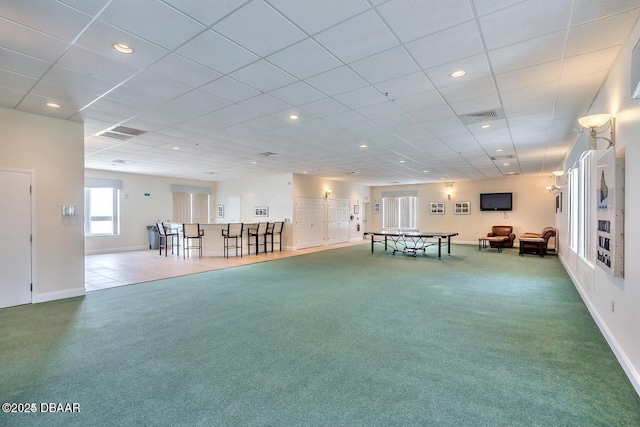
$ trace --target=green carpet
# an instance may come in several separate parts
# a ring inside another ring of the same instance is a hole
[[[366,244],[257,264],[89,293],[86,297],[0,310],[0,401],[19,403],[80,403],[80,413],[0,414],[0,425],[51,426],[141,425],[192,426],[640,426],[640,401],[556,257],[517,256],[517,249],[480,251],[474,246],[454,245],[451,257],[393,255],[380,251],[372,254]]]

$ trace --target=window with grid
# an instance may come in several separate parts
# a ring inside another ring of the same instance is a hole
[[[94,178],[85,178],[85,236],[97,236],[118,235],[120,230],[119,217],[119,196],[123,181],[119,180]]]
[[[417,197],[409,196],[403,196],[401,197],[382,197],[383,229],[417,230]]]

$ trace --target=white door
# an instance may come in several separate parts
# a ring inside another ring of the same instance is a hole
[[[296,201],[296,245],[297,249],[319,246],[323,245],[325,241],[324,237],[325,233],[325,199],[319,198],[314,198],[298,197]]]
[[[328,199],[328,243],[331,244],[349,242],[350,238],[349,222],[350,218],[350,214],[349,199]]]
[[[27,172],[0,171],[0,222],[3,226],[3,244],[0,244],[0,308],[32,303],[31,280],[32,255],[31,250],[31,174]]]

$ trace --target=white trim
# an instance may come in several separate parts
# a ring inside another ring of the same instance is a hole
[[[149,244],[145,245],[141,245],[124,247],[106,248],[90,250],[85,250],[85,256],[88,255],[106,254],[110,253],[123,252],[136,251],[143,250],[158,251],[157,249],[153,250],[154,249],[149,249]]]
[[[79,288],[57,291],[52,292],[48,292],[41,294],[37,294],[34,292],[32,299],[32,303],[39,303],[57,300],[75,297],[82,296],[86,295],[86,291],[83,284],[83,288]]]
[[[602,318],[600,316],[581,286],[578,285],[579,281],[568,266],[563,256],[560,253],[558,256],[574,285],[581,297],[584,303],[595,322],[617,359],[629,379],[637,394],[640,395],[640,373],[634,367],[630,360],[622,349]]]

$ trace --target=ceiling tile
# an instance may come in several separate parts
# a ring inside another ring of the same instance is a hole
[[[263,92],[267,92],[295,82],[296,78],[290,75],[264,60],[260,60],[230,74],[229,76],[254,88]]]
[[[130,66],[111,60],[92,51],[78,46],[70,48],[57,64],[63,67],[75,71],[82,74],[113,83],[120,83],[128,79],[136,74],[138,70]]]
[[[562,30],[566,27],[571,11],[572,3],[567,1],[546,2],[543,8],[536,0],[529,0],[514,5],[505,9],[480,17],[480,25],[487,48],[491,50],[501,47]],[[504,37],[507,33],[510,37]]]
[[[305,34],[289,22],[279,13],[275,11],[261,0],[255,0],[234,13],[216,25],[213,29],[221,34],[260,56],[263,57],[293,44],[305,38]]]
[[[270,0],[270,3],[284,15],[308,34],[312,35],[364,11],[370,8],[365,0],[324,0],[321,2],[314,0]]]
[[[262,93],[260,91],[228,77],[223,77],[199,88],[202,89],[201,90],[232,102],[240,102],[258,95]]]
[[[498,87],[501,91],[507,91],[514,90],[546,83],[557,82],[560,76],[561,64],[561,60],[546,63],[496,75],[496,79]]]
[[[70,42],[88,25],[91,20],[91,16],[58,2],[45,1],[31,2],[12,0],[10,5],[3,5],[2,12],[2,16],[13,22],[37,31],[65,41]],[[64,22],[64,25],[59,25],[60,22]]]
[[[172,99],[191,90],[190,87],[154,74],[147,72],[141,72],[125,82],[124,86],[129,87],[134,90],[150,94],[158,97],[162,99]]]
[[[404,42],[408,42],[420,37],[454,26],[474,18],[469,0],[449,0],[445,2],[438,0],[393,0],[378,6],[378,10],[384,19],[390,26],[393,32]]]
[[[37,81],[36,79],[25,76],[7,71],[0,70],[0,86],[5,86],[8,88],[12,88],[18,91],[23,92],[28,92],[34,85]]]
[[[220,77],[221,74],[211,69],[176,54],[172,53],[151,66],[148,70],[159,75],[172,80],[180,82],[194,88],[197,88]]]
[[[0,17],[0,47],[5,48],[42,60],[52,62],[59,58],[68,47],[68,43],[53,37],[28,28]]]
[[[452,103],[494,94],[498,94],[492,77],[487,77],[482,79],[464,81],[462,78],[458,84],[441,88],[441,93],[448,103]]]
[[[215,0],[215,7],[211,7],[211,3],[189,0],[162,0],[189,16],[193,19],[197,20],[207,26],[209,26],[215,23],[250,1],[251,0]],[[86,1],[84,0],[75,0],[78,1]]]
[[[635,9],[640,7],[640,5],[637,0],[618,0],[614,1],[608,0],[576,0],[571,24],[575,25],[603,17],[621,13]]]
[[[263,94],[244,101],[240,103],[241,105],[264,114],[271,114],[291,108],[291,105],[277,99],[267,94]]]
[[[365,107],[359,108],[356,111],[360,114],[366,117],[375,121],[376,120],[383,117],[392,116],[402,113],[402,112],[394,103],[387,100],[388,101],[379,103]]]
[[[626,40],[637,21],[640,14],[640,8],[628,13],[615,15],[593,21],[572,27],[569,33],[566,50],[566,56],[573,56],[621,44]]]
[[[484,52],[484,47],[475,20],[465,23],[419,39],[407,44],[406,47],[409,52],[418,63],[422,69],[430,68]]]
[[[331,96],[357,89],[369,85],[364,80],[351,70],[345,66],[343,66],[312,77],[304,80],[309,84],[327,95]]]
[[[351,108],[354,109],[378,103],[388,101],[388,99],[373,87],[368,86],[356,90],[335,96],[334,99]]]
[[[397,47],[355,62],[349,65],[353,70],[370,83],[373,84],[413,73],[420,70],[415,63],[406,52],[403,47]]]
[[[303,82],[299,81],[292,84],[275,90],[270,92],[270,95],[294,106],[305,104],[325,98],[325,95]]]
[[[456,85],[467,80],[476,80],[491,76],[491,70],[487,58],[485,54],[481,54],[461,59],[445,64],[425,70],[426,73],[430,80],[436,88],[441,88]],[[452,71],[463,70],[468,74],[458,79],[450,78]]]
[[[50,65],[48,62],[12,51],[8,49],[0,48],[0,69],[34,78],[38,78],[43,75]]]
[[[495,50],[489,51],[489,56],[494,72],[499,74],[541,64],[561,59],[563,54],[566,34],[562,31],[531,39],[524,42],[514,44]]]
[[[398,45],[398,41],[388,28],[374,11],[370,11],[354,17],[313,37],[342,61],[346,63],[352,62],[388,49]]]
[[[435,106],[445,105],[447,103],[437,90],[433,90],[414,95],[401,98],[394,101],[404,112],[409,112]]]
[[[100,16],[101,20],[165,48],[169,50],[175,49],[204,30],[204,26],[167,5],[157,0],[114,0]]]
[[[318,117],[324,117],[328,115],[332,115],[349,110],[349,108],[342,104],[330,98],[326,98],[306,104],[300,106],[300,109]]]
[[[463,114],[467,114],[484,111],[501,107],[500,106],[500,98],[496,95],[489,95],[467,100],[456,102],[450,104],[454,111],[459,115]]]
[[[176,50],[176,53],[215,70],[221,73],[226,74],[238,69],[259,59],[259,57],[248,51],[240,46],[212,31],[207,31]],[[215,55],[211,54],[213,52],[217,53]]]
[[[386,94],[392,100],[435,89],[426,77],[423,72],[417,72],[408,75],[381,82],[374,85],[381,93]]]
[[[266,58],[270,62],[287,72],[295,76],[300,79],[304,79],[340,66],[341,62],[332,55],[315,41],[309,38],[280,51]]]
[[[563,65],[562,78],[570,78],[601,71],[608,70],[620,53],[621,46],[616,46],[604,49],[566,58]]]

